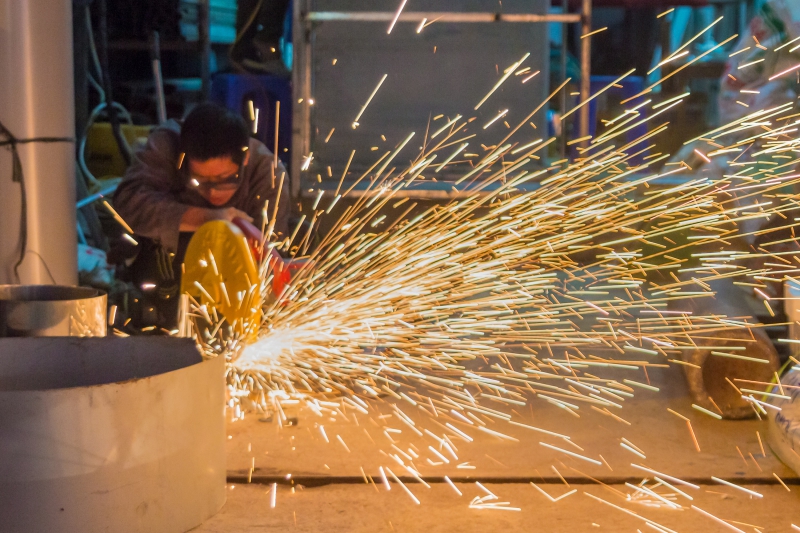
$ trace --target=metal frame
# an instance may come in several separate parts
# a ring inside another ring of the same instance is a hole
[[[293,4],[293,55],[292,82],[293,104],[291,171],[291,192],[293,197],[298,197],[300,190],[300,170],[303,160],[310,151],[310,110],[312,65],[311,56],[314,23],[347,21],[374,22],[392,21],[397,13],[365,11],[355,12],[311,11],[311,0],[296,0]],[[581,13],[539,14],[510,14],[486,12],[461,13],[457,12],[401,12],[396,22],[418,22],[424,18],[445,23],[490,23],[497,22],[520,23],[544,23],[581,24],[582,35],[591,32],[592,0],[581,0]],[[581,73],[580,97],[583,102],[590,96],[591,38],[583,38],[581,42]],[[589,134],[589,105],[580,109],[579,131],[581,138]],[[562,56],[566,55],[566,39],[562,39]]]

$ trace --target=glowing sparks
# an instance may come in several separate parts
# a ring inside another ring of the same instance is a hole
[[[755,326],[738,317],[670,309],[682,300],[713,297],[712,281],[737,280],[767,303],[780,301],[767,287],[791,274],[790,259],[771,248],[751,246],[740,228],[747,222],[774,216],[786,220],[783,229],[794,228],[795,196],[776,197],[776,192],[799,185],[796,126],[791,104],[758,111],[697,138],[687,162],[667,161],[667,154],[640,152],[667,128],[657,121],[690,95],[685,93],[662,102],[638,101],[591,136],[570,140],[580,156],[553,162],[542,153],[556,138],[530,140],[518,132],[531,115],[497,139],[472,139],[510,113],[506,108],[484,125],[457,114],[437,114],[423,139],[412,145],[413,132],[345,186],[355,150],[345,165],[335,190],[325,201],[323,189],[310,189],[311,227],[338,204],[344,214],[311,246],[313,231],[299,228],[281,242],[263,246],[295,254],[291,277],[281,295],[268,289],[279,272],[269,260],[260,265],[260,275],[246,295],[226,294],[224,280],[199,288],[209,303],[223,297],[255,310],[242,336],[212,306],[195,308],[197,338],[207,355],[225,354],[231,406],[251,405],[289,419],[284,411],[300,403],[324,416],[342,412],[374,418],[376,404],[388,405],[390,421],[378,423],[392,469],[428,487],[416,465],[473,470],[459,449],[479,438],[514,444],[533,433],[560,444],[538,443],[564,460],[612,468],[596,451],[585,449],[555,426],[552,431],[521,422],[521,411],[540,407],[572,421],[594,417],[626,429],[625,403],[663,390],[651,384],[648,370],[676,364],[699,369],[681,356],[697,349],[696,338],[721,339],[724,332]],[[631,465],[656,482],[628,483],[627,503],[674,510],[700,486],[642,465]],[[423,208],[406,194],[411,185],[436,178],[451,200]],[[759,413],[780,408],[768,402],[790,398],[784,391],[741,388],[729,383]],[[519,511],[480,484],[481,494],[470,501],[470,509]],[[771,363],[718,341],[719,346],[703,345],[712,356],[762,364]],[[389,467],[381,466],[373,485],[398,486],[417,505],[421,501]],[[485,103],[511,75],[530,80],[530,68],[520,69],[528,54],[508,68],[475,108]],[[314,436],[347,453],[359,453],[329,427],[315,425]],[[638,447],[633,436],[619,439],[617,450],[647,461],[655,450]],[[690,171],[698,158],[707,164],[727,164],[724,175],[712,179]],[[588,495],[661,531],[671,531],[624,507]],[[628,131],[645,122],[654,127],[633,143],[619,141]],[[687,450],[701,450],[689,418],[671,409],[688,427]],[[568,487],[558,497],[530,484],[553,504],[578,492]],[[717,477],[711,480],[760,499],[761,494]],[[625,79],[629,72],[565,114],[569,115]],[[384,74],[352,124],[354,128],[386,78]],[[444,475],[444,481],[459,497],[468,492]],[[695,403],[692,408],[717,420],[722,415]],[[736,530],[730,523],[693,506],[694,511]],[[725,244],[711,253],[701,246],[715,239]],[[688,51],[678,50],[660,64],[686,57]],[[776,261],[757,268],[748,266],[750,259]],[[410,436],[425,441],[412,449],[404,439]],[[389,29],[390,33],[406,4],[402,1]],[[302,170],[309,170],[313,152],[302,160]]]
[[[486,124],[483,127],[484,130],[491,126],[492,124],[507,114],[509,110],[505,108],[505,110],[498,112],[500,113],[493,118]]]
[[[566,450],[557,447],[543,442],[538,443],[545,447],[583,460],[597,465],[603,465],[600,461]]]
[[[474,108],[474,110],[478,110],[485,101],[487,101],[492,94],[511,76],[514,72],[530,55],[530,53],[526,53],[521,59],[507,68],[504,74],[501,78],[489,92],[485,95],[483,99],[479,101]]]
[[[759,493],[746,488],[740,486],[733,483],[717,477],[711,475],[711,479],[716,482],[736,489],[758,498],[763,498],[763,495]]]
[[[608,27],[603,27],[585,34],[580,36],[580,39],[582,39],[595,35],[604,31],[608,29]]]
[[[392,31],[402,12],[408,0],[402,0],[387,30],[387,34],[391,34]]]
[[[361,108],[359,112],[356,117],[352,123],[352,128],[356,129],[360,123],[358,122],[370,103],[388,76],[388,74],[384,74],[381,78],[377,85],[370,95],[367,100]]]

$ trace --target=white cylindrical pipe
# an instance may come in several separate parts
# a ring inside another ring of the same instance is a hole
[[[0,0],[0,120],[18,140],[45,137],[74,138],[74,104],[71,0]],[[0,283],[53,284],[77,285],[77,267],[74,142],[18,144],[27,195],[27,252],[19,269],[19,279],[15,276],[13,267],[20,257],[20,230],[22,222],[21,185],[12,181],[12,158],[9,149],[0,149],[0,278]]]
[[[216,513],[225,502],[225,357],[202,360],[193,340],[162,337],[102,338],[0,338],[0,530],[4,533],[54,532],[65,533],[185,533]]]

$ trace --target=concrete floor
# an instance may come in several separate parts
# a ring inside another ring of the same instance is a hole
[[[628,502],[623,495],[634,492],[624,485],[590,486],[539,485],[554,497],[578,489],[575,493],[553,503],[529,484],[486,484],[485,488],[497,495],[498,501],[523,510],[470,509],[469,502],[475,497],[487,494],[474,484],[456,484],[462,496],[446,485],[436,484],[428,489],[419,484],[408,486],[421,502],[418,506],[395,484],[390,492],[363,485],[334,485],[291,492],[287,487],[278,487],[275,507],[271,508],[271,488],[261,485],[230,485],[226,505],[220,513],[193,531],[199,533],[255,532],[267,530],[309,532],[314,531],[337,532],[414,531],[437,532],[497,532],[528,531],[554,533],[602,531],[617,532],[657,531],[647,521],[681,533],[738,531],[719,524],[690,505],[730,521],[732,526],[746,532],[790,532],[792,523],[800,525],[800,500],[797,485],[789,492],[779,486],[752,485],[747,487],[763,495],[762,499],[751,497],[736,490],[711,485],[692,492],[693,502],[680,498],[681,509],[652,508],[642,503]],[[595,496],[619,508],[614,508],[589,496]]]
[[[560,439],[520,427],[488,422],[487,427],[515,438],[519,443],[481,434],[449,417],[431,418],[405,402],[401,407],[422,428],[442,434],[437,422],[455,424],[475,438],[473,443],[456,441],[459,460],[433,467],[424,458],[413,463],[423,476],[473,477],[477,479],[557,477],[550,468],[557,460],[595,477],[641,477],[641,471],[631,467],[631,462],[644,463],[655,469],[679,477],[729,476],[744,479],[758,479],[773,473],[791,478],[794,474],[779,462],[764,443],[765,458],[762,454],[757,433],[765,440],[768,424],[755,419],[744,421],[720,421],[692,409],[680,368],[649,369],[650,384],[659,388],[659,392],[639,389],[613,413],[631,425],[583,406],[578,419],[547,402],[533,399],[525,408],[516,408],[521,423],[569,436],[574,447]],[[281,427],[274,423],[262,423],[254,416],[229,425],[228,471],[243,477],[255,462],[254,477],[310,476],[315,477],[362,477],[361,467],[369,474],[376,474],[380,466],[396,464],[386,454],[396,453],[381,426],[398,429],[403,433],[392,433],[395,445],[406,451],[411,444],[424,451],[433,441],[416,436],[395,417],[379,419],[392,413],[388,404],[372,405],[374,412],[368,416],[348,410],[349,420],[322,418],[310,413],[301,413],[299,426]],[[541,446],[540,441],[607,462],[598,466]],[[646,378],[641,371],[615,371],[602,374],[644,382]],[[696,451],[686,421],[668,412],[667,407],[691,419],[701,452]],[[644,452],[646,459],[637,456],[620,445],[624,436]],[[458,468],[467,462],[476,469]],[[341,437],[350,452],[339,442],[337,435]],[[320,424],[330,442],[326,443]]]
[[[446,464],[427,447],[435,441],[418,437],[399,422],[386,402],[371,404],[369,416],[349,410],[335,419],[300,411],[298,426],[282,427],[275,422],[261,422],[254,416],[228,424],[228,459],[229,483],[228,502],[221,512],[195,531],[202,532],[254,531],[268,528],[307,531],[594,531],[648,531],[654,529],[646,520],[678,532],[733,531],[792,531],[792,523],[800,525],[800,477],[782,464],[768,448],[766,421],[719,421],[693,409],[679,368],[650,368],[646,376],[641,369],[605,371],[601,376],[648,382],[660,392],[639,388],[614,411],[620,420],[581,406],[579,419],[535,397],[513,412],[517,421],[571,437],[568,441],[521,427],[487,421],[486,427],[512,437],[515,441],[480,433],[464,423],[457,426],[474,437],[474,443],[453,438],[457,457]],[[694,500],[690,500],[661,485],[656,492],[662,496],[672,494],[680,509],[671,509],[654,497],[643,495],[624,483],[635,485],[654,476],[632,465],[641,465],[698,486],[676,485]],[[441,411],[438,418],[425,415],[412,405],[403,402],[402,410],[416,421],[416,427],[442,434],[439,424],[455,420]],[[499,498],[484,503],[505,502],[521,511],[469,508],[474,497],[488,495],[474,482],[479,481]],[[431,488],[419,483],[390,456],[399,452],[420,455],[411,462]],[[395,482],[388,493],[381,481],[379,467],[389,467],[420,501],[420,506]],[[690,419],[701,451],[696,450],[686,422],[666,409],[670,408]],[[541,442],[600,461],[600,465],[542,446]],[[711,480],[712,475],[758,492],[762,497]],[[573,493],[553,503],[530,484],[531,480],[554,498],[575,489]],[[620,446],[623,437],[640,449],[644,458]],[[725,527],[691,505],[731,522]],[[455,481],[463,497],[445,482],[444,475]],[[276,507],[271,509],[273,483],[277,482]],[[363,484],[365,473],[377,484]],[[608,504],[593,499],[588,494],[604,499]],[[385,433],[385,427],[402,431]],[[778,477],[788,485],[789,491],[780,484]]]

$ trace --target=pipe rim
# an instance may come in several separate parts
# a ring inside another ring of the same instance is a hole
[[[45,302],[66,301],[87,300],[106,296],[105,292],[101,290],[87,287],[80,287],[61,285],[0,285],[0,302]]]

